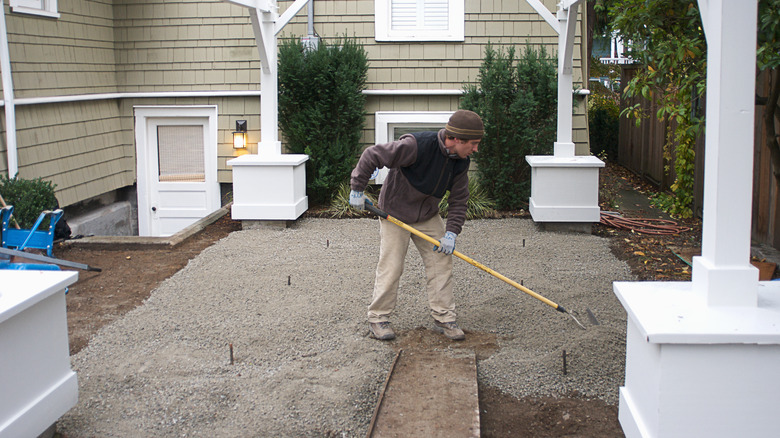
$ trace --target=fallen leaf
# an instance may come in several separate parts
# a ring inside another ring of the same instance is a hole
[[[645,253],[641,251],[634,251],[633,255],[640,256],[645,256]]]

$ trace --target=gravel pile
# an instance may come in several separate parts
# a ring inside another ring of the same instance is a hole
[[[206,250],[152,293],[146,303],[100,331],[71,362],[79,377],[79,403],[58,422],[58,431],[69,437],[104,436],[365,436],[381,386],[395,354],[394,346],[369,338],[365,317],[378,257],[378,223],[371,219],[342,220],[304,219],[287,229],[267,228],[235,232]],[[492,356],[478,362],[478,379],[513,396],[578,394],[616,404],[623,379],[626,315],[612,291],[612,281],[632,280],[629,267],[612,256],[606,239],[584,234],[541,232],[527,218],[467,221],[456,249],[575,312],[588,329],[583,331],[564,315],[461,260],[455,259],[456,300],[460,326],[470,333],[494,334],[499,348]],[[411,245],[393,325],[397,333],[431,326],[420,257]],[[589,308],[599,321],[597,326],[585,314]],[[563,350],[568,367],[562,373]],[[230,363],[231,344],[234,363]]]

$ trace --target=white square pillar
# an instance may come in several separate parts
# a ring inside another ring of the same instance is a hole
[[[628,437],[689,437],[776,436],[776,420],[780,396],[780,282],[758,282],[758,271],[749,264],[751,212],[757,2],[733,0],[699,0],[708,47],[707,70],[707,109],[702,256],[694,258],[692,282],[668,283],[614,283],[614,290],[628,314],[626,369],[626,383],[620,392],[619,420]]]
[[[0,270],[0,282],[3,286],[0,292],[0,438],[33,437],[40,435],[78,402],[78,388],[77,375],[70,369],[70,361],[65,293],[66,287],[76,282],[79,274],[71,271]]]
[[[695,291],[703,296],[710,305],[755,306],[759,271],[750,264],[750,244],[753,168],[757,9],[757,1],[719,0],[700,2],[708,47],[706,128],[702,246],[702,256],[694,258],[692,276]]]
[[[598,204],[598,182],[599,168],[604,167],[604,162],[593,156],[573,156],[569,157],[555,156],[526,156],[526,160],[532,168],[531,183],[531,196],[529,200],[529,209],[534,222],[600,222],[600,208]]]
[[[249,154],[227,161],[228,165],[233,167],[233,204],[230,216],[235,220],[295,220],[308,209],[308,198],[305,193],[306,181],[305,163],[309,157],[303,154],[270,154],[259,155]]]
[[[712,438],[743,436],[777,436],[776,420],[780,398],[780,286],[777,282],[761,282],[759,288],[759,307],[708,307],[689,282],[614,282],[614,290],[628,315],[625,387],[620,387],[619,420],[626,436],[630,438],[675,437],[685,438],[695,436]]]

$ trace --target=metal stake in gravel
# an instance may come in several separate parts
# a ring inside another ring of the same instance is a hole
[[[459,258],[499,279],[500,279],[560,312],[568,315],[575,321],[577,325],[583,329],[586,329],[571,312],[562,306],[527,288],[469,257],[457,251],[453,251],[453,254]],[[440,245],[439,241],[431,237],[378,209],[369,200],[365,200],[365,208],[378,216],[422,238],[436,246]]]

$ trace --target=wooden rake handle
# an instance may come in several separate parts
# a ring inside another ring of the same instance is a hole
[[[477,261],[457,251],[453,251],[453,254],[459,258],[497,278],[509,284],[560,312],[571,314],[562,306],[527,288],[499,273]],[[396,225],[437,246],[441,245],[439,241],[393,217],[381,210],[373,206],[370,201],[366,201],[365,208],[378,216],[391,222]]]

